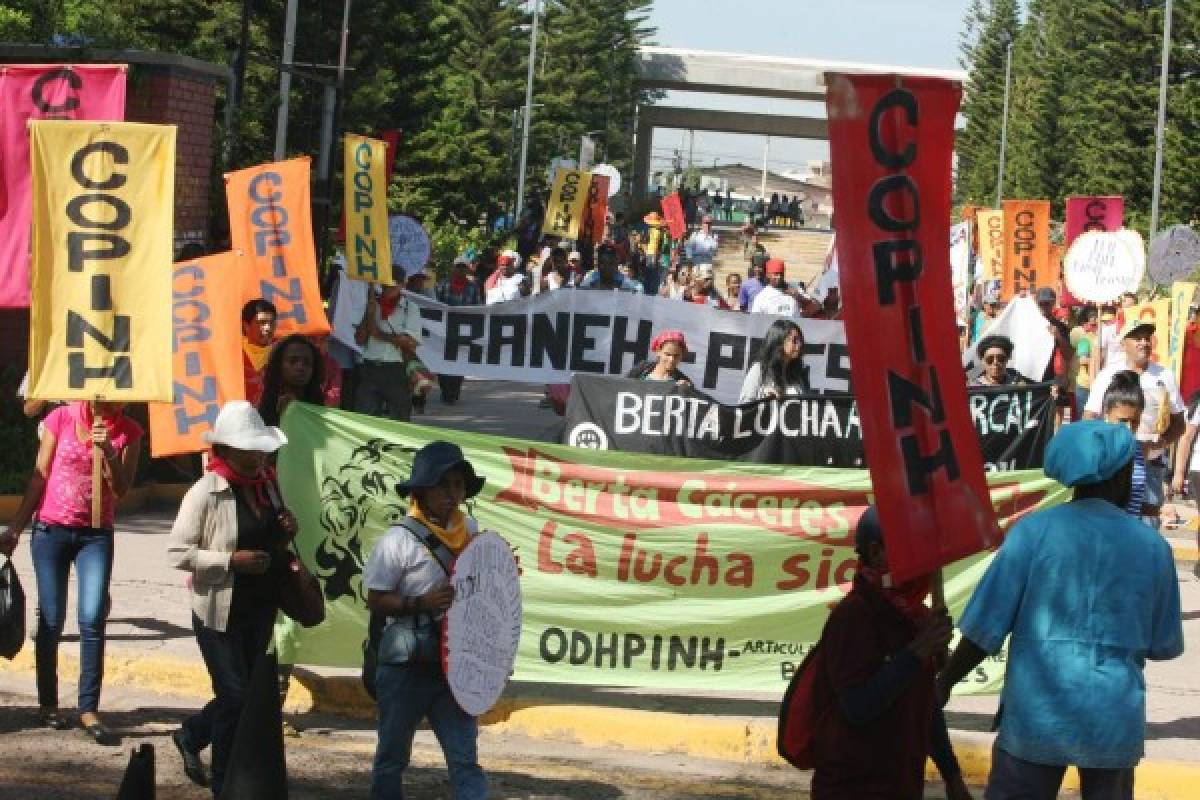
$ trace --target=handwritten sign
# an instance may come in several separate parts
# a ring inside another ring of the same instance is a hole
[[[588,199],[588,188],[590,184],[590,173],[575,169],[560,168],[555,177],[550,201],[546,212],[542,230],[543,236],[555,236],[574,239],[578,237]]]
[[[1064,260],[1064,282],[1072,295],[1087,302],[1104,303],[1114,302],[1126,291],[1136,291],[1142,278],[1144,264],[1129,247],[1126,240],[1118,233],[1091,232],[1081,234],[1070,247]]]
[[[445,672],[449,686],[461,708],[470,716],[480,716],[492,708],[502,693],[513,670],[522,628],[522,605],[518,569],[508,543],[496,533],[485,532],[475,537],[455,561],[451,577],[455,600],[445,616],[442,644]]]
[[[383,141],[347,133],[344,148],[344,210],[346,225],[346,274],[349,278],[388,285],[392,284],[391,273],[391,244],[388,235],[387,184],[386,170],[387,158],[387,144]]]
[[[976,210],[979,250],[981,266],[981,277],[990,280],[1002,280],[1004,275],[1004,211],[989,209]]]

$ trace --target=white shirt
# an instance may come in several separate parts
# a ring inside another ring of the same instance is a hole
[[[507,302],[517,299],[521,296],[520,288],[526,277],[518,273],[497,282],[496,286],[488,290],[486,296],[486,304],[489,305]]]
[[[1183,413],[1186,407],[1172,371],[1151,361],[1140,375],[1139,382],[1145,398],[1145,405],[1136,435],[1138,441],[1152,441],[1160,435],[1156,430],[1156,424],[1164,403],[1168,405],[1171,415]],[[1115,374],[1127,368],[1122,364],[1104,367],[1093,384],[1085,410],[1103,417],[1103,398]],[[1146,452],[1147,461],[1157,458],[1165,451],[1154,450]]]
[[[385,320],[380,318],[381,310],[377,303],[373,312],[378,329],[385,334],[408,334],[420,345],[421,339],[420,309],[409,300],[406,294],[402,295],[391,315]],[[371,336],[363,350],[363,360],[385,362],[402,362],[404,358],[403,353],[390,342]]]
[[[793,317],[797,315],[797,304],[796,299],[773,286],[766,286],[755,295],[750,311],[754,313],[765,313]]]
[[[363,570],[363,584],[366,589],[382,592],[399,592],[402,596],[415,597],[448,585],[449,579],[445,570],[438,563],[428,548],[407,529],[401,526],[393,526],[376,542]],[[473,518],[467,517],[467,526],[471,537],[478,533],[478,524]]]
[[[718,236],[714,233],[707,234],[701,229],[692,234],[685,244],[685,252],[688,258],[698,264],[703,263],[711,263],[719,248]]]
[[[1119,330],[1119,325],[1115,322],[1100,325],[1099,340],[1099,345],[1103,355],[1103,362],[1104,368],[1125,364],[1126,358],[1118,336]]]

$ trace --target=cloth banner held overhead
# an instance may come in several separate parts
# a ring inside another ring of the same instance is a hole
[[[1068,248],[1081,234],[1091,232],[1115,232],[1123,228],[1124,210],[1124,199],[1120,196],[1070,196],[1065,200],[1065,243]]]
[[[30,143],[27,121],[33,119],[65,119],[107,121],[124,120],[127,65],[66,65],[60,64],[0,65],[0,221],[0,308],[30,306],[30,271],[31,183]]]
[[[151,454],[155,457],[204,451],[208,446],[200,437],[212,428],[220,409],[228,400],[245,399],[241,330],[241,294],[228,288],[241,286],[240,260],[234,253],[226,252],[174,265],[172,310],[173,330],[173,396],[171,402],[149,404]]]
[[[720,404],[707,395],[668,383],[576,374],[565,416],[563,444],[592,449],[811,467],[860,468],[865,466],[859,412],[853,395],[841,393],[795,395],[733,406]],[[968,388],[970,412],[988,471],[1040,468],[1052,428],[1054,407],[1049,384]]]
[[[667,224],[671,238],[677,241],[682,240],[686,233],[686,221],[678,191],[665,196],[661,200],[661,208]]]
[[[1005,336],[1013,342],[1014,350],[1009,367],[1028,380],[1034,380],[1044,375],[1053,355],[1054,339],[1048,330],[1049,326],[1033,298],[1015,298],[1000,314],[981,331],[980,341],[990,335]],[[976,347],[972,346],[962,354],[963,368],[969,378],[976,378],[981,373],[983,365]]]
[[[346,220],[346,273],[350,278],[385,285],[392,285],[392,261],[387,202],[387,168],[388,149],[387,142],[352,134],[346,134],[344,144],[344,205]]]
[[[307,156],[225,174],[232,247],[243,254],[243,302],[260,297],[274,304],[278,312],[277,335],[281,337],[294,333],[325,335],[330,330],[320,295],[312,230],[309,176],[310,162]]]
[[[361,568],[380,536],[406,511],[393,487],[409,475],[414,452],[428,442],[450,436],[486,483],[470,507],[483,529],[498,531],[513,545],[522,562],[523,625],[514,680],[687,689],[781,691],[820,633],[830,606],[849,590],[854,568],[853,529],[872,491],[866,471],[784,467],[582,450],[556,445],[416,426],[293,402],[281,422],[289,440],[279,459],[283,497],[301,522],[296,550],[321,581],[328,610],[324,624],[298,631],[281,646],[281,662],[358,668],[367,624]],[[992,474],[990,496],[1006,526],[1020,514],[1064,499],[1065,491],[1038,471]],[[952,614],[961,612],[988,560],[978,556],[947,569],[946,592]],[[1003,674],[1003,661],[989,659],[964,689],[993,692]]]
[[[39,120],[31,122],[33,250],[29,398],[58,400],[167,401],[172,398],[171,365],[171,274],[175,157],[175,127],[126,123]]]
[[[417,353],[434,373],[534,383],[568,383],[575,372],[620,376],[650,356],[649,346],[654,335],[664,329],[680,329],[690,345],[681,367],[698,388],[727,403],[737,399],[746,370],[767,329],[778,318],[765,314],[739,314],[653,296],[610,291],[560,290],[488,306],[450,307],[414,294],[408,298],[421,308],[422,342]],[[798,319],[805,339],[804,355],[811,387],[817,391],[848,391],[850,374],[842,322]],[[338,329],[339,340],[352,339],[352,330]]]
[[[1171,289],[1171,308],[1170,331],[1167,361],[1163,363],[1171,369],[1178,382],[1182,382],[1183,354],[1186,346],[1185,341],[1189,315],[1189,310],[1199,284],[1191,282],[1175,282]]]
[[[989,280],[1002,280],[1004,276],[1004,211],[989,209],[978,209],[976,213],[980,265],[978,278]]]
[[[605,232],[608,201],[608,189],[610,180],[607,175],[592,174],[588,187],[587,202],[581,227],[579,233],[579,240],[587,242],[598,242],[602,240]]]
[[[853,380],[861,417],[865,451],[885,532],[890,572],[898,582],[932,572],[942,566],[998,543],[999,533],[987,494],[981,450],[972,431],[954,316],[948,246],[954,125],[962,88],[951,81],[890,75],[829,73],[827,77],[834,201],[838,211],[838,259]]]
[[[1050,201],[1030,200],[1007,200],[1003,202],[1004,226],[1004,248],[1002,298],[1007,301],[1025,292],[1031,296],[1040,287],[1056,287],[1059,277],[1051,267],[1049,242]]]
[[[554,236],[571,239],[577,239],[588,202],[588,191],[591,174],[577,169],[559,168],[555,175],[551,196],[546,210],[542,228],[542,236]]]

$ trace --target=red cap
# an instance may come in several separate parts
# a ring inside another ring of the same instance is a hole
[[[781,259],[770,259],[766,262],[765,269],[765,274],[783,274],[785,271],[785,262]]]

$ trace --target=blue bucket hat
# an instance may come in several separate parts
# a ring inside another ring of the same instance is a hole
[[[1100,420],[1086,420],[1063,426],[1048,444],[1045,455],[1044,473],[1060,483],[1069,487],[1099,483],[1108,480],[1133,459],[1137,443],[1130,429],[1125,425],[1107,423]]]
[[[396,489],[401,496],[407,496],[412,490],[436,487],[447,472],[456,467],[463,468],[465,482],[466,498],[472,498],[480,492],[485,482],[484,478],[478,476],[470,462],[466,460],[461,448],[453,443],[439,440],[430,443],[418,450],[414,458],[411,474],[408,480],[398,483]]]

